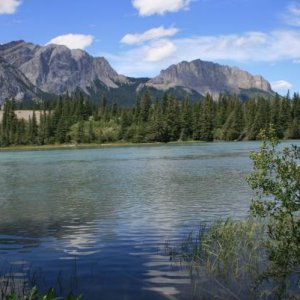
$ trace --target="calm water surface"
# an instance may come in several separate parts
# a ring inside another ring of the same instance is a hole
[[[245,182],[245,177],[251,170],[251,163],[248,157],[249,150],[258,149],[259,143],[242,142],[240,143],[213,143],[203,144],[112,148],[85,150],[69,150],[30,152],[14,152],[0,153],[0,260],[3,270],[15,271],[19,277],[28,269],[39,270],[39,278],[43,278],[43,284],[77,292],[83,293],[86,299],[188,299],[192,297],[188,274],[173,265],[164,251],[166,241],[176,244],[186,232],[197,228],[201,223],[229,217],[241,218],[248,214],[251,192]]]

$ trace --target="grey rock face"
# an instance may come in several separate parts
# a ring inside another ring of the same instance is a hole
[[[23,41],[14,41],[9,43],[1,45],[0,43],[0,56],[1,56],[8,62],[12,65],[17,68],[19,68],[25,63],[34,57],[34,56],[37,50],[41,48],[40,46],[29,43],[27,43]]]
[[[71,50],[65,46],[57,45],[38,46],[22,41],[19,41],[0,46],[0,55],[11,64],[22,72],[29,80],[33,84],[45,92],[56,94],[61,94],[68,91],[72,92],[78,88],[87,91],[87,88],[93,88],[95,81],[99,81],[105,86],[109,88],[118,88],[118,83],[124,83],[127,81],[126,77],[118,75],[111,67],[107,61],[102,57],[95,58],[91,56],[86,52],[81,50]]]
[[[253,76],[247,72],[234,67],[225,66],[214,63],[197,60],[190,62],[182,62],[177,65],[172,65],[167,69],[162,71],[159,76],[155,77],[146,84],[146,86],[155,88],[161,90],[167,90],[171,88],[180,87],[193,90],[203,95],[207,93],[212,94],[214,98],[217,98],[220,93],[236,94],[238,95],[242,89],[256,89],[267,92],[272,92],[270,84],[261,76]]]
[[[2,104],[5,100],[12,99],[19,101],[25,100],[29,100],[37,98],[37,93],[39,93],[39,90],[31,84],[31,82],[25,77],[23,73],[0,57],[0,104]]]

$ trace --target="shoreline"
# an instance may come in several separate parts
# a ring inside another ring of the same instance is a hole
[[[142,143],[118,142],[114,143],[96,144],[58,144],[50,145],[52,144],[46,145],[18,145],[14,146],[14,145],[6,147],[0,147],[0,152],[6,152],[29,151],[39,151],[62,150],[70,150],[93,149],[109,148],[128,147],[156,146],[167,145],[183,145],[208,143],[201,141],[177,141],[173,142],[164,143],[162,142]]]
[[[63,150],[71,150],[94,149],[116,148],[127,147],[149,147],[173,145],[191,145],[196,144],[219,143],[239,143],[240,141],[227,141],[217,140],[209,142],[201,141],[190,140],[188,141],[174,141],[166,143],[160,142],[137,143],[125,142],[121,142],[98,144],[94,143],[88,144],[56,144],[50,145],[52,144],[44,145],[15,145],[7,147],[0,147],[0,152],[13,152],[40,151]],[[293,140],[289,139],[286,140],[282,139],[281,142],[289,142],[295,141],[299,142],[300,140],[298,139]],[[241,141],[243,142],[261,142],[259,141]]]

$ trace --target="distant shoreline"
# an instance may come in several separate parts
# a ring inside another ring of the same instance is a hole
[[[126,142],[120,142],[99,144],[95,143],[87,144],[58,144],[50,145],[52,144],[46,145],[20,145],[5,147],[0,147],[0,152],[8,152],[31,151],[40,151],[61,150],[70,150],[93,149],[115,148],[128,147],[145,147],[169,145],[191,145],[195,144],[218,143],[228,143],[251,142],[260,142],[259,140],[255,141],[246,141],[248,140],[240,141],[227,141],[217,140],[209,142],[203,141],[199,141],[192,140],[188,141],[177,141],[164,143],[162,142],[136,143]],[[300,141],[299,139],[282,139],[281,142],[292,141]]]
[[[28,151],[37,151],[60,150],[67,150],[92,149],[110,148],[125,147],[133,147],[148,146],[171,145],[183,145],[207,143],[202,141],[179,141],[175,142],[171,142],[165,143],[160,142],[146,143],[142,143],[118,142],[114,143],[96,144],[71,144],[37,145],[20,145],[5,147],[0,148],[0,152]]]

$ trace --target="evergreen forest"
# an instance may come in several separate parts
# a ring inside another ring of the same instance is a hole
[[[2,120],[0,124],[0,146],[5,147],[13,145],[90,144],[91,143],[97,144],[121,142],[141,143],[183,141],[206,141],[221,140],[225,141],[256,140],[260,138],[259,134],[262,129],[268,128],[272,124],[279,139],[300,139],[300,98],[299,94],[283,97],[276,95],[266,98],[260,97],[243,101],[234,96],[220,95],[216,102],[208,93],[203,99],[193,103],[187,98],[180,100],[170,94],[166,94],[160,99],[153,99],[147,90],[143,96],[138,99],[133,107],[119,107],[116,101],[108,102],[105,96],[97,102],[92,102],[80,92],[70,95],[59,96],[56,101],[35,103],[31,108],[33,112],[28,120],[17,118],[16,111],[22,108],[22,104],[12,101],[6,101],[2,108],[3,112]]]

